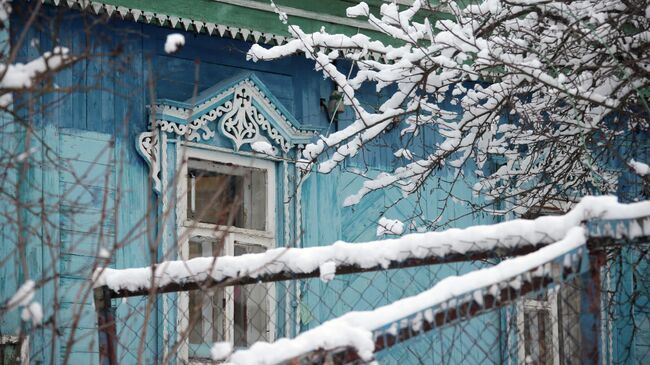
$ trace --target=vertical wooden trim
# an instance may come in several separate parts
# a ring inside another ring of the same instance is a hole
[[[187,160],[187,147],[181,143],[181,137],[177,136],[175,141],[176,157],[176,204],[175,202],[177,255],[180,260],[187,260],[189,256],[189,250],[188,241],[185,239],[181,241],[178,237],[185,237],[185,231],[182,227],[186,214],[186,207],[185,200],[187,181],[186,182]],[[189,334],[182,338],[184,332],[188,327],[187,309],[189,305],[189,296],[187,291],[178,293],[177,302],[177,340],[180,344],[178,350],[178,358],[182,364],[189,362],[189,344],[187,338]]]
[[[167,135],[163,132],[159,132],[160,149],[161,177],[161,197],[162,205],[158,221],[162,220],[161,230],[162,244],[161,250],[163,260],[173,259],[168,257],[170,245],[168,236],[169,208],[169,200],[168,196],[169,192],[168,185],[167,152]],[[162,317],[159,317],[158,321],[162,321],[162,345],[163,355],[160,359],[168,359],[170,331],[168,321],[163,318],[169,311],[170,306],[169,301],[169,295],[164,295],[161,297],[162,303]]]
[[[283,190],[282,202],[284,210],[283,221],[283,233],[284,241],[282,245],[289,248],[291,238],[290,237],[291,222],[290,215],[289,181],[289,174],[288,157],[285,152],[282,163],[283,179]],[[278,323],[279,330],[286,338],[288,335],[288,327],[291,322],[291,309],[290,305],[291,301],[288,292],[291,283],[282,283],[281,285],[284,291],[284,316],[283,323]],[[280,246],[277,243],[276,246]]]
[[[295,169],[298,182],[296,187],[295,220],[295,232],[294,236],[295,242],[295,247],[302,248],[302,186],[308,176],[308,173],[303,176],[302,179],[298,179],[299,170]],[[299,281],[295,283],[294,294],[294,301],[293,306],[296,312],[295,314],[294,325],[291,332],[291,336],[294,336],[298,334],[300,330],[300,309],[301,305],[300,301],[301,297],[301,286]]]

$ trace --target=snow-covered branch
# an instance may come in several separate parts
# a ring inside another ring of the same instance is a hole
[[[51,52],[46,52],[39,57],[27,63],[4,64],[0,64],[0,89],[2,93],[0,96],[0,107],[7,107],[12,101],[11,92],[29,89],[33,87],[34,83],[40,76],[49,72],[55,72],[67,63],[73,60],[69,55],[69,49],[57,47]]]
[[[256,44],[248,53],[249,59],[268,61],[300,53],[315,62],[315,67],[342,90],[344,101],[354,112],[354,121],[345,128],[324,136],[304,149],[303,158],[319,165],[317,170],[326,174],[347,158],[357,155],[364,146],[400,121],[402,135],[416,135],[426,130],[441,138],[423,145],[419,154],[412,154],[407,163],[392,172],[367,181],[357,194],[346,200],[347,205],[357,204],[363,196],[378,189],[395,186],[407,195],[418,191],[436,171],[449,168],[454,176],[475,170],[474,191],[495,202],[506,201],[521,212],[553,200],[567,200],[589,193],[605,194],[615,191],[619,171],[612,167],[630,159],[612,152],[612,146],[622,143],[633,134],[648,129],[648,102],[641,91],[650,88],[650,21],[647,15],[648,1],[628,2],[619,0],[545,1],[511,1],[491,0],[464,7],[461,2],[444,2],[452,18],[431,23],[426,18],[434,9],[425,1],[416,0],[410,7],[382,3],[379,16],[373,15],[365,3],[349,8],[348,17],[366,17],[370,25],[399,44],[389,44],[362,34],[351,36],[321,32],[307,34],[294,24],[288,27],[294,38],[287,44],[266,49]],[[389,87],[394,91],[377,110],[364,106],[356,91],[365,84],[374,85],[378,91]],[[338,58],[354,62],[357,71],[349,77],[334,66]],[[364,59],[368,52],[383,54],[382,60]],[[415,14],[425,15],[424,21],[415,21]],[[500,167],[487,167],[489,160]]]
[[[633,159],[629,161],[629,165],[634,171],[637,175],[642,176],[646,176],[650,175],[650,166],[647,164]]]

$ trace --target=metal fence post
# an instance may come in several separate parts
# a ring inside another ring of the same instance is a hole
[[[580,312],[582,313],[580,321],[582,356],[582,364],[600,365],[601,336],[603,335],[601,332],[601,268],[605,265],[606,259],[606,252],[602,249],[591,247],[589,250],[589,269],[586,273],[582,274],[583,291]]]
[[[94,289],[94,296],[95,308],[97,316],[98,333],[99,341],[99,356],[101,365],[117,365],[116,348],[116,334],[115,311],[111,303],[111,290],[105,286]]]

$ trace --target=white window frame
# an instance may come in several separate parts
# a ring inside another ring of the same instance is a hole
[[[262,246],[269,250],[275,247],[276,217],[276,167],[274,162],[215,150],[192,147],[181,144],[177,150],[177,164],[178,168],[177,181],[177,203],[176,207],[179,256],[182,260],[187,260],[189,256],[189,240],[194,237],[203,237],[218,240],[223,240],[224,246],[222,255],[234,255],[234,242]],[[265,231],[197,222],[187,219],[188,194],[187,190],[188,160],[196,159],[263,170],[266,172],[266,208]],[[178,296],[178,330],[179,336],[188,329],[189,309],[189,294],[181,291]],[[275,329],[273,320],[276,316],[275,295],[275,287],[274,283],[268,283],[268,306],[269,310],[268,339],[272,342],[275,338]],[[179,348],[179,360],[184,363],[201,363],[202,359],[189,357],[189,336],[187,332]],[[232,321],[234,317],[234,304],[233,300],[228,300],[226,307],[226,318]],[[225,334],[225,341],[233,343],[234,326],[230,325],[230,330]],[[225,297],[233,298],[233,287],[225,287]],[[204,255],[209,253],[204,247]]]
[[[26,334],[23,338],[23,340],[20,344],[20,365],[29,365],[29,344],[30,336]],[[20,341],[20,336],[2,335],[0,338],[0,345],[11,344],[18,344]]]
[[[518,364],[527,364],[526,360],[525,321],[525,312],[527,309],[548,311],[552,322],[551,326],[552,332],[551,343],[553,354],[553,365],[560,365],[559,322],[558,299],[558,294],[559,286],[548,291],[547,299],[543,300],[525,298],[517,303],[517,321],[518,343]]]
[[[524,298],[516,303],[516,318],[517,332],[516,336],[517,354],[517,359],[519,364],[526,364],[525,321],[525,309],[549,310],[552,322],[552,337],[553,365],[560,365],[560,347],[559,340],[560,336],[558,298],[560,287],[559,285],[548,290],[548,296],[546,300],[539,300]],[[535,207],[540,211],[536,212],[541,216],[553,215],[559,213],[563,214],[573,208],[577,202],[571,201],[554,200],[547,202],[547,206]]]

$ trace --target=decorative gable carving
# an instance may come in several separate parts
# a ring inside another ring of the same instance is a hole
[[[180,137],[188,141],[202,142],[212,139],[217,131],[232,141],[234,151],[238,151],[242,146],[258,141],[269,141],[285,153],[294,148],[302,149],[316,132],[297,128],[298,123],[281,105],[255,75],[250,73],[240,76],[236,80],[223,83],[221,87],[216,86],[201,95],[196,103],[163,100],[149,108],[153,116],[149,130],[140,134],[137,139],[135,146],[148,163],[155,190],[160,193],[160,149],[158,145],[158,131]]]

